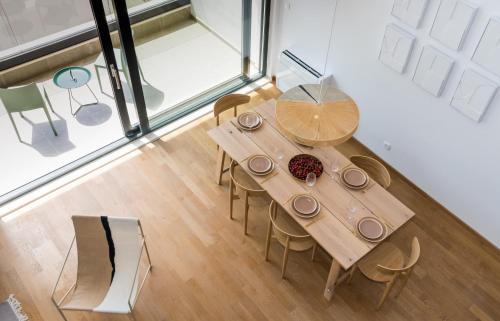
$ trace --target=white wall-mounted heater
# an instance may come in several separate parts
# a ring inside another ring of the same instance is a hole
[[[276,77],[277,86],[283,93],[289,89],[299,85],[308,84],[319,84],[324,81],[326,81],[332,76],[324,77],[324,76],[288,50],[283,50],[280,55],[278,71]]]

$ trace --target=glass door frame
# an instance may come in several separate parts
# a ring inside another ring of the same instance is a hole
[[[96,28],[101,48],[106,64],[106,68],[113,92],[115,101],[125,137],[132,138],[139,133],[139,128],[135,127],[132,127],[120,78],[113,47],[109,25],[102,0],[89,0],[92,10],[96,26]]]

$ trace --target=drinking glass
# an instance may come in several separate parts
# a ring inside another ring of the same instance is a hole
[[[284,157],[284,153],[282,149],[278,147],[276,147],[275,150],[276,156],[278,160],[282,160]]]
[[[316,174],[312,172],[311,172],[307,174],[306,180],[306,184],[311,187],[313,187],[315,185],[316,181]]]
[[[247,117],[243,117],[243,125],[248,128],[249,128],[251,124],[250,121],[249,117],[246,114],[245,116]]]
[[[340,167],[340,160],[337,158],[336,158],[332,160],[331,165],[331,170],[333,175],[332,178],[334,178],[339,175]]]
[[[351,198],[348,204],[348,214],[347,219],[350,224],[354,225],[356,220],[356,213],[358,210],[360,206],[359,202],[354,198]]]

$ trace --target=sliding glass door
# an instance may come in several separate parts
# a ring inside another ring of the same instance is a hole
[[[19,196],[103,155],[220,97],[243,86],[265,74],[266,41],[270,0],[46,0],[0,0],[0,39],[5,39],[0,48],[0,130],[5,152],[0,159],[0,205]],[[35,106],[25,103],[24,97],[36,98],[40,103]]]
[[[142,131],[146,132],[189,112],[224,93],[249,82],[263,73],[262,46],[264,34],[263,16],[268,1],[234,0],[223,0],[215,2],[208,0],[198,0],[184,1],[177,9],[167,12],[158,11],[145,20],[134,21],[134,17],[162,4],[161,1],[138,4],[132,1],[110,0],[117,17],[121,44],[121,57],[125,91],[133,97]]]

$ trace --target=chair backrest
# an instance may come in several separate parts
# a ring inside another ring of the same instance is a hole
[[[127,308],[128,298],[136,286],[135,275],[138,266],[142,244],[142,237],[139,232],[139,221],[135,218],[129,218],[98,216],[72,216],[75,233],[78,260],[77,277],[77,286],[66,307],[76,307],[98,311],[121,311]]]
[[[395,269],[379,265],[378,264],[378,268],[383,271],[388,273],[399,274],[403,273],[404,274],[411,273],[412,270],[415,265],[418,261],[421,253],[420,246],[418,239],[415,236],[412,241],[412,246],[410,255],[408,261],[404,267]]]
[[[250,96],[242,94],[229,94],[222,97],[217,100],[214,106],[214,117],[216,117],[216,121],[217,127],[219,124],[219,114],[231,108],[235,109],[234,110],[234,116],[238,115],[237,114],[237,106],[250,102]]]
[[[386,189],[390,186],[391,182],[391,178],[389,173],[385,166],[377,160],[373,158],[366,156],[359,155],[355,155],[350,157],[350,161],[355,165],[362,169],[367,173],[369,177],[376,181],[379,184]]]
[[[312,238],[308,233],[300,234],[294,233],[290,231],[290,228],[288,228],[279,222],[278,221],[278,204],[273,200],[269,208],[269,218],[273,227],[274,232],[275,236],[282,244],[286,243],[288,238],[292,248],[293,248],[293,242],[299,242],[308,241]],[[288,215],[286,212],[284,215]]]
[[[27,111],[39,108],[43,108],[45,104],[39,89],[35,83],[31,83],[31,84],[15,87],[4,89],[6,88],[0,88],[0,97],[7,111],[11,113],[14,112],[20,112]]]

